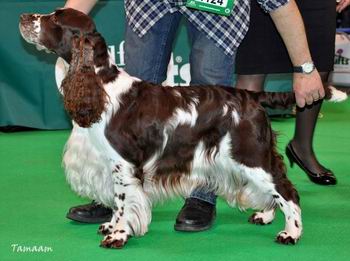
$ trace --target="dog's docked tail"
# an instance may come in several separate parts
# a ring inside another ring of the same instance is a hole
[[[282,109],[287,109],[291,107],[296,104],[295,96],[293,92],[262,92],[260,93],[251,93],[258,101],[262,106],[271,108]],[[341,102],[347,99],[348,95],[350,95],[350,88],[335,88],[334,86],[326,85],[325,88],[325,95],[324,99],[333,102]]]

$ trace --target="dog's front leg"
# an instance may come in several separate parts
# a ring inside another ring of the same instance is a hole
[[[113,172],[114,192],[114,198],[113,217],[111,221],[100,226],[100,231],[106,235],[101,243],[101,247],[114,248],[122,248],[131,236],[140,236],[146,233],[148,229],[148,226],[151,220],[151,204],[141,185],[141,181],[135,177],[135,171],[133,167],[128,164],[117,164]]]
[[[112,218],[110,222],[106,222],[100,225],[98,231],[99,234],[104,235],[108,235],[112,233],[115,227],[116,223],[116,212],[113,208],[113,213]]]

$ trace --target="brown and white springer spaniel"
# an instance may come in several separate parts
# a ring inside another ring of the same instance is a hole
[[[275,137],[263,106],[288,106],[295,103],[293,93],[256,93],[217,86],[164,87],[143,81],[129,75],[110,61],[105,40],[96,30],[94,23],[87,15],[72,9],[61,9],[47,15],[27,14],[21,15],[20,28],[22,36],[29,42],[41,49],[56,53],[70,64],[69,70],[61,85],[65,107],[73,120],[73,129],[65,149],[63,161],[67,179],[74,191],[81,195],[95,200],[113,209],[113,217],[111,221],[101,225],[99,231],[105,236],[100,245],[110,248],[122,248],[130,237],[145,235],[151,220],[151,208],[155,201],[174,195],[189,196],[193,188],[204,187],[225,198],[231,206],[237,205],[241,208],[253,208],[259,210],[248,220],[256,224],[269,224],[274,218],[277,206],[285,215],[286,228],[277,234],[277,242],[284,244],[295,244],[301,236],[302,230],[301,213],[298,193],[287,178],[285,165],[275,146]]]

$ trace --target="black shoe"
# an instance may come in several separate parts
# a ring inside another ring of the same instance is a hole
[[[112,210],[109,208],[104,207],[104,206],[93,201],[90,204],[82,205],[70,208],[66,216],[69,219],[80,222],[87,223],[102,223],[110,221],[112,217]]]
[[[311,181],[317,184],[324,185],[335,185],[337,182],[336,178],[331,170],[325,168],[323,172],[317,173],[311,171],[306,167],[302,161],[295,152],[291,144],[291,142],[290,141],[286,148],[286,154],[289,160],[291,168],[295,162],[308,176]]]
[[[216,215],[216,206],[209,203],[195,198],[187,198],[185,203],[178,215],[175,222],[174,229],[178,231],[185,231],[192,232],[201,231],[209,229],[212,225]]]

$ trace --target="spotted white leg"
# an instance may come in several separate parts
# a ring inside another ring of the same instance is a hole
[[[276,240],[278,243],[285,244],[294,244],[300,239],[302,231],[301,212],[300,207],[290,199],[286,200],[282,195],[277,192],[275,188],[271,188],[268,191],[274,199],[277,205],[279,206],[285,217],[285,229],[278,233]],[[273,219],[274,215],[271,210],[266,213],[264,213],[263,218],[266,218],[266,221]],[[291,193],[295,193],[297,195],[295,189]],[[276,186],[272,183],[271,183],[273,187]],[[294,196],[293,198],[295,198],[298,196]]]
[[[266,172],[260,168],[251,168],[241,165],[240,167],[241,173],[257,186],[255,187],[266,195],[270,195],[272,201],[279,206],[282,212],[284,213],[286,222],[285,229],[278,234],[276,240],[278,243],[287,244],[295,244],[300,237],[302,232],[301,211],[298,205],[295,203],[299,197],[296,191],[286,177],[281,177],[278,184],[274,184],[271,174]],[[266,219],[272,218],[272,213],[267,213]],[[277,191],[284,191],[285,199],[281,194]]]
[[[100,225],[98,231],[98,233],[103,235],[107,235],[112,233],[116,224],[116,217],[117,216],[113,215],[111,220],[110,222],[106,222]]]
[[[286,201],[284,198],[280,197],[281,198],[276,199],[276,201],[279,205],[285,216],[286,225],[284,230],[278,233],[276,240],[278,243],[287,244],[294,244],[300,239],[302,232],[302,231],[301,208],[294,202],[291,200]]]
[[[106,235],[101,243],[101,246],[109,248],[121,248],[126,244],[128,239],[132,236],[139,236],[143,235],[147,232],[149,224],[151,220],[151,204],[143,190],[140,180],[135,177],[135,170],[130,164],[117,164],[113,172],[114,192],[114,197],[113,218],[114,224],[107,224],[112,226],[110,233]]]
[[[262,225],[271,224],[275,217],[275,208],[267,210],[256,212],[249,218],[249,222],[253,224]]]

